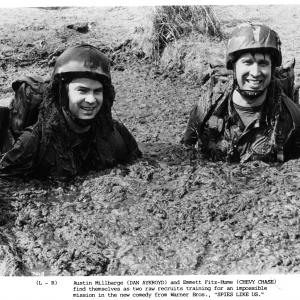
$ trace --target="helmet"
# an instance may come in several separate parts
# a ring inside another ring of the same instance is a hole
[[[59,78],[63,81],[81,77],[94,79],[99,81],[104,84],[109,85],[111,84],[110,66],[108,58],[101,52],[96,48],[87,44],[83,44],[85,45],[81,45],[69,48],[66,50],[57,58],[52,76],[52,79]]]
[[[69,102],[67,88],[67,84],[76,78],[88,78],[96,80],[103,84],[103,94],[104,100],[101,111],[110,115],[112,106],[115,98],[115,93],[114,88],[111,82],[110,65],[109,60],[100,50],[93,46],[86,44],[68,48],[57,58],[52,75],[51,80],[50,89],[54,95],[54,99],[59,105],[67,110],[69,109]]]
[[[233,64],[236,60],[239,55],[246,52],[250,50],[259,50],[265,53],[270,53],[272,61],[274,67],[281,65],[282,59],[281,49],[280,47],[281,43],[278,34],[267,26],[261,24],[243,23],[236,28],[233,32],[228,42],[227,48],[226,59],[226,65],[227,69],[233,69]]]

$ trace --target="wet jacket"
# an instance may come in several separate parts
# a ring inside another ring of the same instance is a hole
[[[46,148],[42,149],[41,142],[41,129],[38,122],[36,125],[26,128],[15,144],[12,149],[5,154],[0,162],[0,176],[35,175],[39,177],[44,177],[50,175],[58,177],[71,177],[92,170],[99,170],[114,166],[120,163],[126,163],[138,158],[141,154],[134,139],[124,125],[114,121],[113,125],[113,129],[109,136],[103,137],[97,128],[92,128],[89,132],[82,134],[76,134],[70,130],[52,136]]]
[[[245,162],[253,160],[260,160],[268,162],[281,161],[300,157],[300,107],[285,95],[279,83],[275,79],[271,82],[263,108],[258,119],[254,120],[246,128],[234,107],[232,102],[233,84],[232,80],[225,83],[218,82],[213,88],[209,87],[201,96],[199,103],[193,107],[182,142],[186,145],[193,145],[198,142],[199,146],[203,153],[212,158],[218,160],[226,160],[232,162]]]
[[[53,176],[57,177],[68,178],[84,173],[90,170],[99,170],[115,166],[120,163],[125,163],[130,162],[142,155],[138,147],[136,141],[124,125],[112,119],[109,111],[100,111],[94,120],[90,123],[90,128],[87,132],[80,134],[74,132],[69,127],[58,104],[47,99],[40,110],[38,121],[32,126],[26,128],[16,141],[11,150],[2,155],[0,162],[0,177],[22,176],[24,177],[32,175],[39,177]]]

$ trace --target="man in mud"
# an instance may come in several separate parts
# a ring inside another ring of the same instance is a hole
[[[281,66],[282,58],[280,44],[280,40],[276,32],[264,25],[247,23],[239,26],[234,30],[228,42],[226,60],[226,68],[233,71],[233,79],[224,83],[212,84],[208,90],[202,94],[199,103],[193,109],[182,141],[186,146],[191,147],[197,143],[204,154],[215,160],[226,160],[230,162],[245,162],[255,160],[261,160],[267,162],[281,162],[294,158],[300,157],[300,108],[284,93],[279,80],[274,77],[275,67]]]
[[[111,110],[115,95],[114,88],[111,82],[109,59],[95,47],[88,45],[82,45],[69,48],[57,59],[50,82],[45,90],[37,122],[32,126],[26,128],[10,150],[4,154],[0,162],[0,176],[24,176],[33,175],[41,177],[50,176],[68,178],[85,172],[89,170],[97,170],[115,166],[120,163],[127,163],[141,156],[136,142],[125,126],[112,119]]]

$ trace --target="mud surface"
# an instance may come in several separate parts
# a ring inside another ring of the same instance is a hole
[[[1,97],[10,92],[9,84],[21,74],[33,73],[43,75],[49,74],[51,55],[65,38],[65,44],[71,44],[75,39],[96,44],[106,50],[113,62],[112,78],[117,92],[114,116],[125,124],[137,139],[144,154],[143,158],[133,164],[90,174],[67,183],[54,181],[18,180],[12,182],[0,181],[0,275],[82,275],[175,274],[300,273],[300,218],[299,214],[300,160],[290,161],[282,165],[256,162],[243,165],[217,163],[204,160],[195,150],[185,150],[179,143],[191,106],[198,100],[199,86],[185,79],[184,74],[176,76],[158,70],[146,60],[140,60],[138,54],[122,45],[130,36],[144,12],[122,8],[108,8],[104,11],[65,9],[49,11],[28,8],[21,14],[20,10],[1,11],[1,57],[10,57],[2,63],[0,83]],[[280,28],[283,18],[277,18],[283,7],[272,6],[268,19],[270,25],[275,24],[283,40],[287,40],[287,31],[292,37],[300,21],[294,17],[295,9],[285,9],[286,20],[296,20]],[[80,21],[89,22],[93,25],[85,34],[64,27]],[[219,7],[228,31],[234,25],[228,21],[234,9],[228,7]],[[118,26],[112,26],[114,34],[108,40],[109,16],[123,20]],[[262,6],[260,10],[252,8],[254,18],[263,21],[268,10]],[[31,24],[23,23],[21,15],[32,14],[37,20]],[[240,22],[248,11],[241,9],[233,20]],[[284,53],[297,58],[298,53],[284,45]],[[101,29],[95,18],[102,14],[107,17]],[[50,13],[58,22],[50,21]],[[48,48],[41,45],[44,40],[48,43]],[[43,28],[39,30],[39,23],[44,23]],[[26,62],[23,67],[19,61]]]

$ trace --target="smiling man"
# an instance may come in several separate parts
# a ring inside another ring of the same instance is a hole
[[[233,162],[245,162],[253,160],[262,160],[267,162],[278,161],[282,162],[294,158],[300,157],[300,109],[284,92],[278,79],[274,77],[275,68],[281,66],[282,58],[279,37],[275,31],[264,25],[247,23],[239,25],[233,32],[228,42],[226,60],[227,69],[233,71],[233,79],[223,84],[221,80],[214,85],[212,80],[209,88],[203,91],[199,103],[192,109],[186,131],[182,141],[187,146],[192,146],[197,143],[204,154],[215,160],[225,160]]]
[[[74,79],[68,86],[69,107],[70,111],[76,118],[84,120],[93,119],[99,111],[102,105],[103,101],[103,83],[87,78],[80,78],[78,79]]]
[[[68,108],[62,108],[64,116],[72,130],[78,133],[84,132],[89,130],[90,126],[89,122],[83,120],[90,120],[94,119],[102,106],[103,102],[103,84],[99,81],[87,78],[76,78],[70,82],[67,86],[67,91],[69,100],[69,104]],[[84,126],[85,122],[88,126]]]
[[[115,166],[120,163],[128,163],[141,156],[136,141],[124,125],[112,119],[111,110],[115,95],[114,88],[111,82],[109,59],[95,47],[88,45],[82,45],[69,48],[57,58],[51,80],[44,93],[37,123],[26,128],[9,151],[4,154],[0,162],[0,176],[20,176],[24,177],[31,175],[42,177],[51,176],[67,178],[93,170],[99,170]]]

